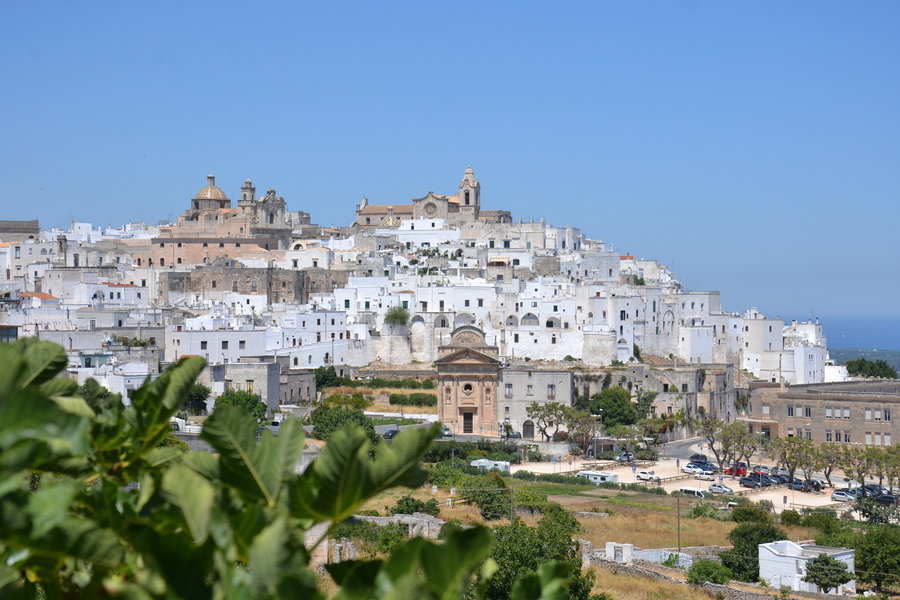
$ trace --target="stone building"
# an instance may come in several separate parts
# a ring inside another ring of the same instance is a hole
[[[763,433],[768,437],[801,437],[819,443],[824,441],[877,446],[890,446],[894,439],[900,439],[900,380],[872,380],[786,386],[771,383],[751,382],[749,404],[745,420],[752,431]],[[892,418],[898,414],[898,421]]]
[[[512,223],[512,217],[508,211],[482,211],[480,201],[481,186],[472,168],[468,166],[460,182],[458,195],[454,196],[435,194],[430,191],[424,196],[412,200],[410,204],[382,205],[369,204],[366,197],[356,206],[356,217],[352,226],[360,229],[398,228],[403,220],[414,219],[442,219],[455,225],[476,222]]]
[[[0,241],[7,242],[21,242],[27,240],[35,240],[39,239],[40,233],[39,219],[25,221],[5,220],[0,221]]]
[[[502,422],[498,421],[497,404],[497,391],[501,362],[498,358],[498,350],[496,346],[487,345],[482,331],[475,326],[464,325],[452,331],[450,343],[439,348],[439,357],[435,362],[438,375],[439,419],[455,433],[468,434],[498,435]]]

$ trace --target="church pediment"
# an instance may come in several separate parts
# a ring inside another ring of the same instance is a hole
[[[485,353],[472,348],[462,348],[440,358],[435,361],[435,365],[439,366],[454,365],[480,365],[501,366],[501,361]]]

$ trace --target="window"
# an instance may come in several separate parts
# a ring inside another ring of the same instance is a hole
[[[877,409],[873,411],[875,421],[881,421],[882,419],[882,411],[879,409]]]
[[[211,283],[211,285],[212,289],[216,289],[217,285],[217,284],[216,280],[212,280]]]
[[[526,395],[533,395],[533,385],[530,384],[526,386]]]
[[[844,434],[844,442],[846,443],[850,443],[851,439],[850,438],[850,431],[845,431]]]
[[[621,310],[620,313],[620,320],[626,320],[627,318],[627,314],[625,310]]]
[[[547,387],[547,394],[548,398],[555,398],[556,392],[556,388],[555,384],[548,384]]]
[[[865,415],[865,421],[871,421],[872,419],[872,413],[871,409],[865,409],[864,413]]]
[[[804,409],[804,417],[809,418],[811,418],[812,414],[812,410],[810,406],[805,406]]]
[[[872,436],[871,432],[865,432],[865,438],[864,436],[865,441],[865,445],[872,445]]]
[[[787,408],[787,416],[789,417],[793,417],[794,415],[794,406],[792,405],[788,405]]]
[[[825,417],[828,418],[832,418],[832,408],[830,407],[826,407],[825,412]]]
[[[240,340],[239,343],[239,349],[245,349],[246,347],[246,341],[244,340]]]
[[[891,416],[890,409],[884,409],[884,421],[888,422],[891,421]]]
[[[891,433],[884,433],[883,436],[883,445],[886,446],[891,446]]]
[[[345,309],[349,309],[350,307],[350,301],[349,299],[345,299],[344,302],[344,307]]]
[[[514,339],[513,338],[514,343],[518,343],[519,341],[519,334],[515,333],[513,337]]]
[[[200,344],[201,351],[207,349],[207,341],[201,341]]]
[[[687,393],[688,391],[688,385],[686,384],[682,384],[681,386],[681,390],[683,393]]]
[[[465,307],[469,307],[470,305],[470,301],[469,299],[465,299],[464,301],[464,305]]]
[[[225,340],[221,342],[221,348],[224,350],[228,349],[229,342],[226,340]]]
[[[825,435],[825,441],[829,442],[833,441],[833,435],[831,430],[826,430]]]
[[[252,380],[247,380],[245,381],[246,385],[246,391],[250,393],[253,393],[253,389],[254,381]]]
[[[762,414],[765,415],[769,415],[770,413],[770,405],[768,404],[763,404],[762,407]]]
[[[664,383],[663,386],[663,392],[665,393],[669,392],[669,385],[668,383]]]
[[[483,307],[484,303],[483,305],[484,300],[478,297],[477,302],[478,307]]]
[[[844,408],[843,411],[843,418],[846,419],[850,419],[850,409],[848,408]]]

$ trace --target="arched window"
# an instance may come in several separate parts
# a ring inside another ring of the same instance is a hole
[[[274,213],[269,213],[269,224],[274,224],[274,220],[275,216]]]
[[[470,192],[468,191],[466,191],[464,195],[464,199],[465,205],[469,205],[470,203]]]
[[[165,259],[161,257],[159,263],[161,267],[164,267],[165,265]]]

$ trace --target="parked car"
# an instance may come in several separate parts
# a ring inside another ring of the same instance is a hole
[[[636,475],[638,480],[647,481],[660,482],[660,477],[654,471],[650,470],[645,470],[643,471],[638,471]]]
[[[764,487],[767,487],[777,485],[781,482],[780,481],[768,475],[760,474],[759,477]]]
[[[702,471],[702,472],[694,474],[694,478],[700,480],[715,481],[716,477],[714,474],[706,471]]]
[[[451,429],[448,426],[444,425],[441,433],[441,437],[453,437],[453,433]]]
[[[752,473],[764,474],[768,475],[769,473],[769,468],[766,466],[761,465],[757,465],[752,468]]]
[[[513,431],[511,431],[506,434],[507,439],[520,439],[523,437],[522,436],[521,432]]]
[[[706,455],[700,454],[693,454],[690,458],[691,463],[692,462],[699,463],[707,463],[708,459]]]
[[[887,489],[878,484],[868,484],[864,486],[867,496],[877,496],[885,494],[890,494],[890,490]]]
[[[635,458],[634,454],[630,452],[623,452],[616,456],[614,460],[617,462],[623,463],[634,462]]]
[[[785,484],[790,482],[790,477],[786,474],[777,474],[768,476],[777,484]]]
[[[790,474],[788,469],[782,466],[777,466],[769,470],[771,475],[782,475],[789,476]]]
[[[852,491],[848,489],[839,489],[832,492],[831,500],[841,502],[854,502],[856,499],[856,495],[852,493]]]
[[[718,472],[718,468],[714,465],[710,463],[696,463],[699,467],[705,471],[710,473],[714,473]]]
[[[722,484],[717,483],[713,483],[708,487],[710,493],[717,494],[729,494],[733,493],[733,489],[729,487]]]
[[[739,484],[743,487],[758,489],[759,488],[764,487],[763,484],[759,478],[750,477],[744,477],[739,480]]]
[[[704,470],[699,466],[693,463],[690,463],[681,468],[681,471],[685,473],[695,475],[699,473],[704,473]]]
[[[392,440],[399,433],[399,429],[392,429],[385,431],[382,435],[383,439],[388,440]]]
[[[788,485],[788,488],[792,490],[806,492],[812,491],[811,485],[808,483],[798,478],[794,478]]]
[[[746,467],[737,465],[733,465],[725,469],[725,474],[740,477],[746,476],[747,472]]]
[[[890,494],[881,494],[873,498],[877,503],[890,506],[894,506],[898,504],[898,499],[896,495]]]

